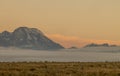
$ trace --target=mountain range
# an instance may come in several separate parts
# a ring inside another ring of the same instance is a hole
[[[117,47],[117,45],[111,45],[107,43],[102,44],[98,44],[92,43],[85,46],[86,47]]]
[[[57,43],[53,41],[44,35],[44,33],[43,33],[39,30],[35,28],[21,27],[20,27],[16,29],[12,32],[4,31],[1,33],[0,34],[0,46],[5,47],[16,47],[20,48],[33,49],[39,49],[43,50],[44,49],[48,50],[51,49],[49,50],[54,49],[63,49],[64,47]]]

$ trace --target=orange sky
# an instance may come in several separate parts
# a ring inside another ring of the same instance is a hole
[[[23,26],[34,27],[39,29],[43,31],[48,36],[52,39],[58,42],[67,47],[74,46],[79,46],[79,47],[92,42],[98,43],[102,43],[107,42],[107,43],[116,44],[120,45],[120,33],[119,35],[120,29],[120,0],[0,0],[0,32],[4,30],[8,30],[11,31],[18,27]]]
[[[57,42],[58,42],[63,45],[67,48],[71,47],[72,46],[79,47],[83,47],[88,44],[94,43],[101,44],[106,43],[113,44],[120,45],[120,41],[115,41],[107,40],[103,40],[89,39],[83,39],[76,36],[67,36],[56,34],[52,34],[50,35],[45,35],[47,36],[53,40]]]

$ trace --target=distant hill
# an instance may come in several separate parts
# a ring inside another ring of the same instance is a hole
[[[83,47],[117,47],[117,45],[109,45],[108,43],[100,44],[90,43],[92,44],[89,44]]]
[[[67,49],[79,49],[77,47],[73,46],[69,48]]]
[[[35,28],[21,27],[20,27],[16,29],[12,32],[5,31],[1,33],[0,34],[0,46],[7,47],[12,47],[10,46],[22,48],[33,49],[48,49],[46,50],[53,49],[63,49],[64,47],[59,44],[54,42],[54,41],[51,40],[47,37],[39,30]]]

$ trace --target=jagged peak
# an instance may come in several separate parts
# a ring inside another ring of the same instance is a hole
[[[27,27],[19,27],[15,29],[14,32],[18,31],[22,31],[29,30],[29,28]]]
[[[4,31],[0,34],[4,35],[8,35],[11,34],[11,33],[7,31]]]
[[[31,33],[38,33],[42,35],[44,34],[39,30],[35,28],[24,27],[20,27],[16,29],[15,29],[13,33],[18,32]]]
[[[35,28],[30,28],[31,30],[38,33],[43,34],[43,32]]]
[[[1,32],[4,33],[9,33],[11,32],[5,31]]]

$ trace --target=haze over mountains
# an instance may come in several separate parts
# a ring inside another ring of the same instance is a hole
[[[12,32],[5,31],[1,33],[0,34],[0,46],[7,47],[12,47],[10,46],[15,47],[21,48],[34,49],[47,49],[45,50],[52,49],[63,49],[64,47],[57,43],[53,41],[48,38],[39,30],[35,28],[21,27],[20,27],[16,29]]]

